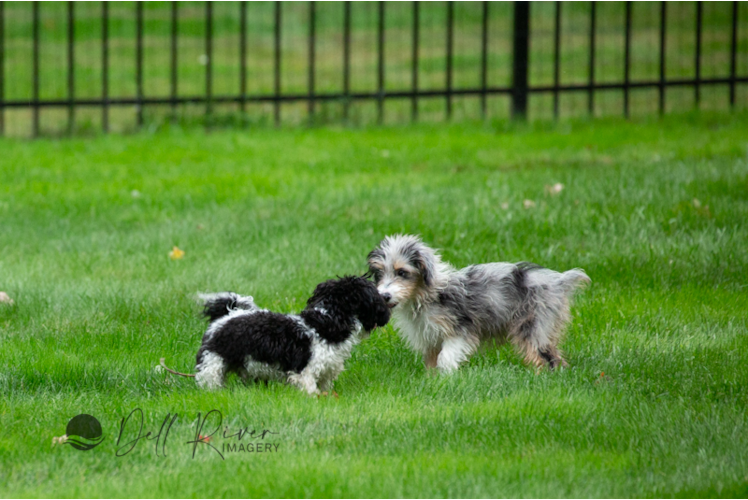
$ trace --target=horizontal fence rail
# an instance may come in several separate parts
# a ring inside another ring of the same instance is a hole
[[[703,107],[708,88],[717,88],[724,108],[745,107],[748,96],[748,5],[732,2],[714,4],[688,3],[587,2],[546,4],[533,2],[351,3],[272,3],[152,2],[79,4],[74,2],[14,3],[0,1],[0,135],[16,123],[34,137],[48,130],[73,133],[84,110],[98,109],[99,118],[84,118],[105,132],[113,127],[116,107],[118,121],[138,127],[159,116],[159,109],[166,107],[165,117],[175,122],[186,107],[209,126],[221,114],[242,116],[241,124],[270,107],[273,124],[282,125],[288,105],[301,103],[292,113],[306,116],[297,122],[351,121],[354,106],[371,102],[370,122],[386,123],[390,103],[403,102],[394,120],[421,120],[427,107],[432,118],[451,120],[463,99],[475,99],[476,106],[465,105],[462,117],[485,118],[504,115],[491,99],[501,96],[508,116],[518,118],[539,115],[610,114],[610,109],[600,110],[602,97],[618,91],[612,99],[623,116],[630,117],[633,106],[665,114],[671,90],[690,89],[692,97],[676,94],[670,108],[683,109],[686,101],[697,110]],[[637,101],[636,91],[653,91],[652,97]],[[63,111],[63,117],[48,114],[57,107]],[[586,98],[565,101],[565,97],[580,94]]]

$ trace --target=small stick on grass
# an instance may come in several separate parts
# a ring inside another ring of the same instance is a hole
[[[196,376],[193,374],[189,374],[181,373],[171,369],[165,365],[165,358],[160,358],[160,366],[169,372],[175,375],[178,375],[184,377],[190,377],[194,378]]]

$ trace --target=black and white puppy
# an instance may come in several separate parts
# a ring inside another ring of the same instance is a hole
[[[201,295],[204,305],[204,315],[209,318],[210,323],[198,352],[195,378],[198,385],[206,389],[215,389],[223,386],[227,374],[232,371],[247,379],[285,381],[312,395],[331,390],[333,382],[343,370],[345,361],[351,356],[352,348],[374,328],[386,325],[390,318],[390,311],[374,284],[363,277],[348,276],[319,284],[302,312],[297,315],[278,314],[258,307],[251,297],[242,296],[229,292]]]
[[[419,237],[410,235],[396,235],[385,238],[368,256],[368,264],[382,295],[393,310],[393,317],[401,335],[412,349],[422,354],[426,366],[448,372],[455,370],[474,353],[482,342],[491,339],[511,341],[524,356],[527,362],[538,367],[547,366],[551,369],[567,365],[557,345],[570,319],[570,304],[575,291],[591,279],[579,268],[561,273],[529,263],[493,263],[473,265],[458,270],[443,261],[437,252],[423,243]]]

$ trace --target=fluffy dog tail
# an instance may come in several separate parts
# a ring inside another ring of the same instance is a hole
[[[242,296],[232,292],[222,292],[211,294],[198,294],[198,298],[203,304],[203,315],[207,317],[212,322],[228,314],[233,310],[239,309],[250,310],[258,308],[254,302],[253,297],[249,296]]]
[[[573,294],[578,289],[585,286],[591,282],[591,280],[587,274],[581,269],[575,268],[561,274],[559,281],[564,292],[568,295]]]

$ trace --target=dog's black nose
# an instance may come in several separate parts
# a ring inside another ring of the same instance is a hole
[[[385,302],[389,302],[391,300],[392,296],[390,293],[383,293],[382,296]]]

